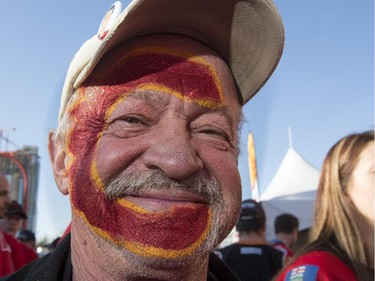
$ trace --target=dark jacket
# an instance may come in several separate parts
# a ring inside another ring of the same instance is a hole
[[[69,233],[59,244],[54,252],[43,257],[22,268],[13,274],[0,278],[0,281],[36,281],[34,280],[43,281],[72,281],[72,273],[71,250],[70,243],[71,237]],[[215,254],[211,254],[209,261],[209,269],[207,277],[207,281],[238,281],[238,278],[234,274]]]

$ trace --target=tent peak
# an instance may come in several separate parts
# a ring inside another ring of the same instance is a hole
[[[261,201],[268,200],[281,196],[289,195],[301,192],[316,190],[320,174],[320,171],[306,161],[294,148],[290,147],[282,160],[280,165],[271,182],[260,196]]]

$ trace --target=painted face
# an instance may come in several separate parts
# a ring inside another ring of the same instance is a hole
[[[241,188],[237,165],[237,132],[239,107],[230,74],[224,63],[203,45],[181,38],[174,41],[173,48],[159,36],[159,40],[144,39],[153,44],[146,44],[142,38],[136,42],[137,47],[127,45],[103,61],[81,91],[75,94],[80,96],[69,109],[75,120],[75,125],[69,133],[67,140],[71,162],[68,171],[71,183],[70,193],[74,214],[82,218],[97,235],[138,255],[168,259],[185,257],[203,249],[208,251],[227,235],[236,222],[241,200]],[[198,48],[209,55],[197,55],[190,51]]]
[[[352,201],[361,214],[367,218],[374,224],[374,194],[375,196],[374,187],[375,180],[374,173],[375,169],[374,158],[374,142],[370,142],[365,149],[363,149],[359,156],[358,162],[355,168],[352,173],[348,187],[348,193]]]
[[[5,226],[4,229],[6,233],[13,235],[11,236],[15,236],[18,230],[19,231],[21,229],[22,225],[22,217],[16,214],[12,215],[9,215],[4,218],[4,222]]]
[[[10,204],[9,189],[9,185],[8,181],[4,175],[0,175],[0,218],[4,216],[8,205]]]

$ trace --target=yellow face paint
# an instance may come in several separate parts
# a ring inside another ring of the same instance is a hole
[[[103,131],[106,127],[107,118],[120,102],[131,92],[135,90],[146,91],[155,91],[173,95],[180,99],[195,103],[208,108],[217,108],[223,106],[223,100],[222,89],[214,69],[203,59],[188,54],[161,48],[143,48],[137,50],[121,59],[104,74],[106,83],[98,83],[101,93],[90,93],[95,96],[80,100],[69,108],[76,122],[68,137],[68,147],[72,160],[69,170],[71,185],[71,199],[75,214],[83,218],[93,231],[103,238],[113,242],[137,254],[146,256],[166,258],[176,258],[191,254],[195,250],[204,242],[211,228],[212,218],[211,210],[208,205],[200,204],[193,204],[171,208],[162,212],[154,212],[145,210],[125,199],[113,201],[106,198],[104,192],[105,184],[96,168],[95,157],[95,151]],[[118,85],[122,85],[120,92]]]

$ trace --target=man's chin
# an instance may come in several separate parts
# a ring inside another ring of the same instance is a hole
[[[108,253],[112,252],[116,254],[117,258],[122,259],[128,263],[138,267],[141,264],[151,269],[159,270],[162,269],[168,269],[185,268],[197,263],[198,259],[199,261],[208,257],[208,256],[218,244],[218,228],[210,229],[208,236],[204,240],[199,242],[200,245],[193,250],[177,252],[172,250],[164,249],[157,249],[164,253],[161,255],[152,255],[155,251],[151,246],[145,245],[131,247],[127,246],[134,244],[122,239],[118,239],[118,241],[109,240],[104,237],[97,236],[97,233],[92,232],[98,245]]]
[[[208,247],[203,245],[192,253],[177,257],[167,258],[151,256],[145,253],[143,254],[135,253],[121,247],[117,246],[117,249],[125,259],[131,263],[135,266],[143,265],[150,269],[159,270],[163,269],[167,270],[169,269],[184,268],[189,267],[197,262],[197,260],[201,260],[209,255],[212,250],[212,247]],[[170,256],[175,256],[174,254]]]

